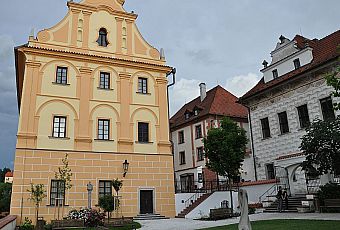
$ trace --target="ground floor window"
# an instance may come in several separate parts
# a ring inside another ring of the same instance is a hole
[[[60,206],[64,203],[65,199],[65,182],[60,180],[52,180],[51,182],[50,199],[50,205],[53,206]]]
[[[274,165],[272,162],[271,164],[267,164],[266,167],[267,178],[268,180],[273,179],[275,179],[275,174]]]
[[[99,198],[104,196],[107,195],[112,195],[112,181],[106,180],[100,180],[99,183]]]

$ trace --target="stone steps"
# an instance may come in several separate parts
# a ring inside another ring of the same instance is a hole
[[[132,219],[134,220],[154,220],[165,219],[169,219],[169,218],[159,214],[141,214],[137,215],[137,216]]]

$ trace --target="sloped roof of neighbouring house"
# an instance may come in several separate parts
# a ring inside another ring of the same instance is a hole
[[[5,175],[5,177],[13,177],[13,172],[7,172]]]
[[[203,117],[207,115],[216,115],[232,117],[237,118],[247,118],[248,112],[246,107],[237,103],[238,98],[229,92],[219,85],[212,89],[207,92],[205,99],[201,102],[200,96],[191,101],[183,106],[170,120],[170,128],[173,129],[186,123],[194,120],[198,120]],[[192,115],[189,119],[185,119],[185,112],[192,112],[196,109],[200,110],[197,116]]]
[[[283,82],[294,78],[327,62],[335,59],[340,56],[337,48],[340,44],[340,30],[339,30],[319,40],[315,39],[311,40],[306,38],[299,35],[296,35],[293,40],[296,41],[296,44],[299,49],[303,49],[310,46],[313,50],[313,58],[312,62],[308,64],[286,74],[275,79],[265,83],[264,78],[261,79],[256,86],[253,87],[253,88],[240,98],[241,102],[255,95],[273,87],[278,85]]]

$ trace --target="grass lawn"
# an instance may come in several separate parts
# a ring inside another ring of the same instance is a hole
[[[313,220],[267,220],[263,221],[260,221],[252,222],[252,229],[255,230],[302,230],[306,229],[311,230],[339,230],[340,228],[340,221]],[[210,228],[206,228],[206,229],[213,230],[238,230],[238,224],[230,225]]]
[[[129,230],[133,229],[132,226],[133,224],[134,226],[134,228],[137,229],[141,228],[141,224],[137,222],[134,221],[133,223],[125,225],[126,226],[120,227],[113,227],[109,229],[112,230]],[[96,230],[96,228],[84,228],[87,230]],[[77,229],[68,229],[71,230],[84,230],[81,228]]]

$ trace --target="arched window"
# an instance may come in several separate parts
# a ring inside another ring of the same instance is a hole
[[[107,38],[107,30],[105,28],[101,28],[99,31],[99,36],[97,42],[99,46],[107,47],[108,43]]]

